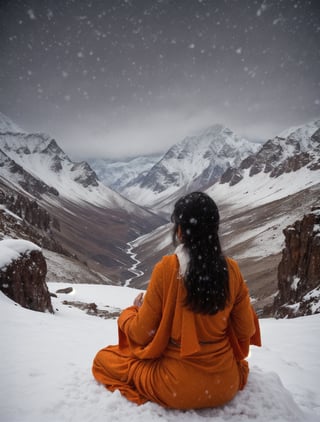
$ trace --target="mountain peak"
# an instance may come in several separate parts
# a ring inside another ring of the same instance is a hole
[[[228,169],[222,176],[220,182],[232,185],[236,184],[243,179],[245,170],[249,169],[248,175],[251,177],[262,172],[272,177],[277,177],[285,173],[294,172],[305,166],[308,170],[318,170],[320,167],[320,120],[315,120],[304,125],[288,129],[272,139],[263,144],[256,154],[252,154],[243,160],[238,168]]]
[[[171,147],[159,162],[155,164],[147,174],[138,179],[135,186],[128,185],[124,190],[123,193],[133,200],[143,205],[152,206],[156,203],[160,204],[165,198],[174,196],[182,191],[188,191],[206,188],[218,180],[221,175],[226,169],[232,165],[238,165],[245,156],[257,151],[258,147],[257,145],[243,138],[238,136],[228,128],[219,123],[205,128],[192,136],[185,138]]]

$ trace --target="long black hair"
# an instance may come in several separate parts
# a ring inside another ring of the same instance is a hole
[[[225,308],[229,295],[229,291],[228,270],[225,258],[222,253],[218,232],[220,218],[218,209],[213,199],[203,192],[193,192],[177,200],[171,219],[174,224],[173,238],[175,243],[178,236],[181,242],[187,250],[190,258],[184,280],[185,286],[187,292],[184,305],[195,313],[208,314],[212,315]]]

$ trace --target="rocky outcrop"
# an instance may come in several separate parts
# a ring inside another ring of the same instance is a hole
[[[273,315],[276,317],[294,317],[316,313],[320,313],[320,208],[307,215],[300,221],[296,221],[293,225],[289,226],[284,230],[285,240],[285,247],[282,253],[282,259],[278,268],[278,287],[279,291],[274,300],[273,309]]]
[[[84,162],[76,163],[72,166],[71,170],[75,175],[74,180],[81,185],[86,188],[90,186],[98,187],[98,178],[96,174],[89,165],[88,163],[83,161]]]
[[[305,152],[301,152],[301,153],[290,156],[277,166],[273,167],[270,167],[271,171],[270,173],[270,177],[277,177],[284,173],[287,173],[294,172],[305,166],[307,166],[312,160],[312,159],[309,153]]]
[[[19,304],[23,307],[36,311],[53,313],[50,295],[45,280],[47,269],[46,262],[40,250],[31,250],[20,254],[18,258],[13,260],[7,265],[0,269],[0,290],[11,299]]]
[[[236,184],[242,180],[243,178],[243,176],[239,170],[235,168],[230,167],[224,172],[220,179],[220,183],[222,184],[229,183],[230,186],[232,186]]]
[[[61,303],[70,307],[75,307],[84,311],[89,315],[97,316],[101,318],[108,319],[114,319],[118,318],[121,312],[121,309],[105,310],[98,309],[98,307],[94,302],[92,303],[87,303],[79,301],[69,301],[65,300]]]
[[[33,200],[29,197],[16,192],[12,189],[9,189],[0,182],[0,239],[7,236],[13,238],[20,238],[29,240],[49,250],[69,256],[72,255],[63,248],[61,244],[55,239],[53,231],[60,231],[60,223],[58,219],[50,214],[39,204],[37,200]]]
[[[51,216],[49,214],[46,210],[38,205],[37,201],[28,199],[27,197],[19,194],[12,195],[8,195],[3,199],[2,203],[6,205],[9,210],[20,217],[33,226],[45,231],[48,231],[52,222]]]

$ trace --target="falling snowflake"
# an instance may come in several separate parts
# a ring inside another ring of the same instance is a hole
[[[28,13],[29,18],[32,20],[36,20],[36,17],[34,13],[33,9],[28,9],[27,13]]]

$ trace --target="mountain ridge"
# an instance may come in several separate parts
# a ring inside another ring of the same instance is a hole
[[[195,135],[187,137],[172,146],[154,166],[150,169],[148,173],[137,179],[134,186],[131,185],[122,191],[128,198],[135,198],[135,201],[140,204],[156,210],[160,213],[164,211],[162,205],[162,201],[166,202],[167,196],[172,196],[176,199],[175,193],[186,192],[206,188],[218,180],[223,171],[233,163],[239,163],[247,154],[256,150],[258,146],[252,142],[240,137],[226,127],[220,124],[216,124],[207,128]]]
[[[297,170],[305,166],[312,170],[316,170],[320,168],[320,120],[315,120],[304,125],[282,132],[281,136],[277,136],[263,144],[256,154],[251,154],[242,161],[238,167],[230,167],[221,177],[220,183],[229,183],[231,186],[240,182],[243,178],[247,169],[250,177],[262,172],[271,176],[269,177],[278,177],[282,174]]]
[[[105,185],[110,187],[120,193],[122,193],[124,187],[134,184],[136,179],[142,174],[146,174],[155,163],[161,159],[162,155],[157,154],[151,155],[133,157],[126,160],[100,159],[89,159],[88,161],[90,165],[94,170],[100,179]]]
[[[136,255],[140,263],[134,270],[142,271],[143,275],[132,280],[129,286],[145,288],[154,265],[164,254],[173,253],[168,216],[176,199],[192,189],[205,190],[217,203],[221,216],[221,237],[225,253],[237,260],[260,309],[272,300],[277,288],[277,277],[276,270],[284,240],[281,230],[300,218],[319,202],[320,193],[319,142],[318,122],[315,128],[307,124],[289,133],[287,138],[276,137],[261,145],[256,145],[257,152],[244,156],[248,153],[242,149],[233,161],[238,166],[227,168],[239,171],[241,178],[235,183],[218,183],[226,176],[224,172],[213,184],[203,170],[217,150],[208,148],[212,131],[228,137],[231,131],[218,125],[203,133],[203,144],[207,148],[199,148],[192,136],[169,151],[167,159],[179,164],[175,174],[171,175],[174,181],[179,181],[179,171],[187,167],[190,183],[184,179],[170,190],[166,185],[159,195],[154,196],[149,210],[128,201],[123,202],[123,197],[100,183],[97,177],[85,187],[82,181],[87,180],[86,170],[90,169],[85,162],[74,163],[60,151],[58,144],[49,137],[42,143],[42,147],[37,149],[36,141],[31,139],[31,144],[27,151],[25,143],[18,142],[22,135],[15,135],[16,149],[10,155],[26,167],[20,166],[7,155],[10,148],[4,148],[4,140],[14,139],[12,134],[0,133],[0,145],[5,152],[0,153],[0,183],[11,183],[10,188],[24,191],[14,177],[24,178],[25,167],[36,176],[37,170],[33,157],[37,157],[38,165],[43,160],[49,170],[43,185],[44,190],[53,185],[51,175],[60,175],[64,181],[63,190],[56,184],[57,194],[46,192],[38,197],[38,202],[59,220],[62,229],[53,231],[57,238],[66,249],[88,263],[96,271],[106,271],[105,275],[115,283],[123,284],[130,276],[131,259],[127,252],[129,246],[131,255]],[[223,151],[226,167],[233,162],[225,156],[234,155],[232,147],[238,144],[231,139],[227,145],[219,145]],[[103,202],[93,201],[90,196],[98,190],[105,193],[110,192],[116,199]],[[72,187],[86,193],[85,197],[66,189],[66,174],[71,175]],[[5,179],[4,174],[12,166],[23,170],[10,173]],[[31,197],[34,189],[35,178],[29,182]],[[76,180],[80,176],[85,180]],[[271,172],[278,172],[277,177]],[[32,144],[36,152],[32,152]]]
[[[127,242],[163,223],[163,219],[149,211],[135,204],[101,183],[87,162],[83,161],[79,163],[73,162],[64,152],[53,138],[45,134],[28,134],[20,132],[5,131],[0,128],[0,187],[2,191],[8,191],[14,198],[21,194],[31,201],[35,201],[59,221],[60,230],[53,228],[51,235],[72,255],[76,255],[82,261],[86,261],[94,269],[101,272],[118,283],[130,276],[130,258],[126,251],[128,247]],[[39,236],[39,242],[43,244],[47,232]]]

